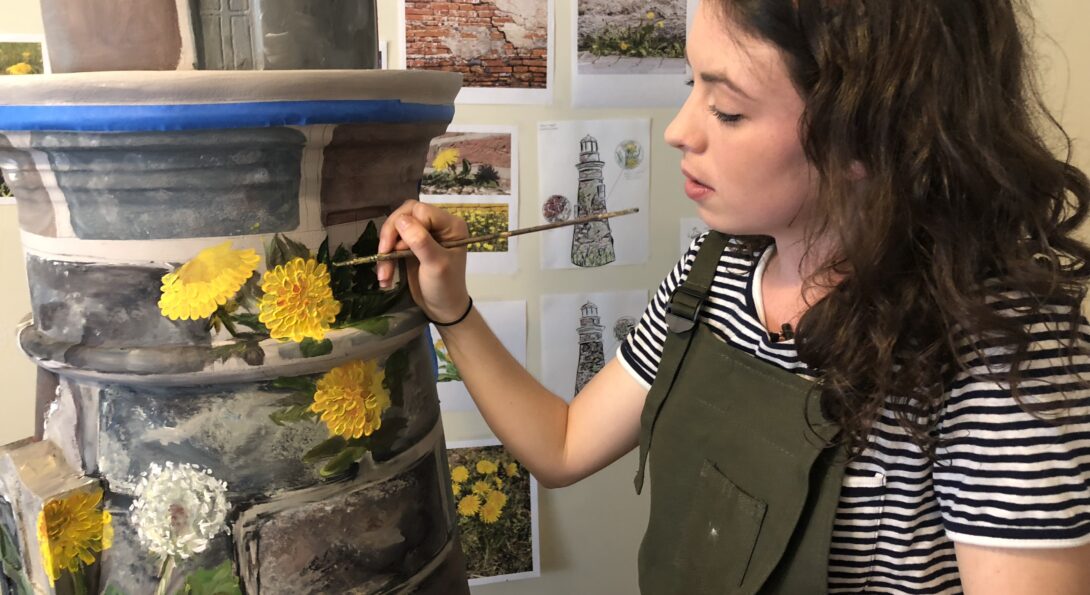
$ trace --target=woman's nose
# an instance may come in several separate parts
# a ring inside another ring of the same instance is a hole
[[[686,101],[664,132],[664,140],[670,145],[684,152],[703,152],[706,142],[706,133],[702,127],[707,124],[699,119],[700,110],[698,105],[699,101],[695,92],[690,92]]]

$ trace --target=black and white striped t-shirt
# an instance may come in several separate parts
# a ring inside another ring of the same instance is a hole
[[[1090,543],[1090,391],[1073,389],[1066,393],[1072,404],[1065,424],[1048,423],[1025,413],[1001,384],[975,381],[969,373],[987,371],[965,343],[962,347],[971,372],[965,372],[950,386],[938,428],[944,442],[933,465],[907,437],[891,413],[885,411],[871,433],[873,445],[847,466],[834,526],[829,563],[829,593],[962,593],[953,542],[999,547],[1024,548],[1072,547]],[[732,242],[720,259],[709,299],[699,316],[717,336],[734,347],[812,380],[814,375],[798,358],[793,340],[774,342],[765,330],[760,303],[760,278],[770,250],[757,255]],[[640,322],[618,350],[620,363],[647,388],[653,382],[665,339],[664,309],[672,294],[685,279],[704,236],[699,237],[662,284]],[[1056,324],[1016,312],[999,297],[993,305],[1005,314],[1022,319],[1035,340],[1022,384],[1023,392],[1037,402],[1054,401],[1074,377],[1059,366]],[[1078,373],[1090,374],[1090,357],[1076,360]],[[1090,328],[1082,318],[1080,329],[1084,341],[1090,341]]]

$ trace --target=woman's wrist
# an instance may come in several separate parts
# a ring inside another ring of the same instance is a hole
[[[468,304],[461,315],[452,321],[445,322],[434,320],[425,313],[426,320],[437,327],[447,327],[457,325],[466,319],[473,308],[473,300],[471,296],[467,296],[468,300]]]

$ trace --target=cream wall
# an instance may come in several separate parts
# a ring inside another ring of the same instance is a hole
[[[556,0],[556,64],[553,106],[535,107],[503,106],[458,106],[455,124],[517,124],[520,134],[521,226],[537,223],[536,124],[539,120],[650,117],[652,121],[652,214],[651,261],[645,266],[608,268],[592,271],[540,271],[537,237],[520,240],[520,273],[511,277],[478,277],[470,280],[470,289],[477,300],[520,299],[528,303],[528,361],[531,372],[540,371],[539,295],[546,293],[654,288],[677,258],[678,217],[694,215],[680,190],[681,180],[676,153],[660,140],[673,110],[578,110],[570,107],[570,22],[575,0]],[[476,595],[630,594],[637,592],[635,558],[647,515],[647,498],[634,496],[631,480],[636,466],[631,454],[595,476],[567,489],[540,492],[540,511],[543,578],[477,587]],[[1033,0],[1043,87],[1049,104],[1075,140],[1076,163],[1090,171],[1090,38],[1085,29],[1090,20],[1090,4],[1085,0]],[[35,371],[18,349],[12,334],[0,343],[0,368],[7,392],[0,400],[0,445],[32,433]],[[0,329],[12,329],[30,308],[14,207],[0,205],[0,288]],[[40,14],[36,0],[0,0],[0,35],[41,33]],[[473,414],[447,414],[444,419],[450,440],[488,437],[487,427]],[[379,0],[382,39],[396,41],[396,0]]]

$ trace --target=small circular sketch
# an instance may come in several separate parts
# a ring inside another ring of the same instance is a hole
[[[635,169],[641,165],[643,160],[643,148],[636,140],[626,140],[620,142],[617,146],[615,152],[615,157],[617,162],[623,169],[628,170]]]
[[[613,327],[613,332],[614,336],[617,341],[623,341],[632,330],[636,326],[637,322],[635,318],[630,316],[621,316],[615,323]]]
[[[571,218],[572,214],[572,209],[571,202],[565,197],[561,195],[551,195],[545,202],[542,208],[542,213],[545,220],[551,223],[565,221]]]

